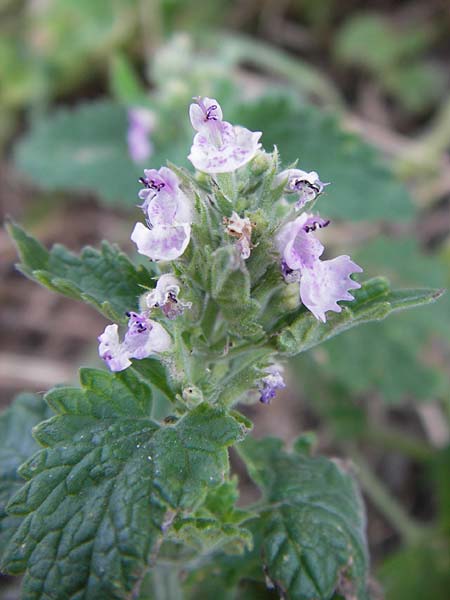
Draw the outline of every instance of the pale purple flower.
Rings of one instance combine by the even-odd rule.
[[[191,104],[189,110],[189,114],[192,126],[195,130],[200,131],[204,125],[211,121],[223,121],[223,115],[222,110],[217,100],[206,97],[196,97],[196,103]]]
[[[234,211],[233,211],[230,218],[224,217],[224,222],[226,226],[226,232],[231,236],[237,238],[237,242],[236,245],[239,251],[241,258],[244,260],[248,259],[250,256],[252,246],[251,242],[252,226],[250,219],[246,217],[242,218]]]
[[[171,340],[170,336],[164,328],[158,323],[150,319],[144,314],[131,312],[126,314],[129,316],[128,329],[125,335],[123,342],[120,342],[117,324],[108,325],[103,332],[98,338],[99,342],[99,355],[106,363],[111,371],[122,371],[132,364],[130,358],[142,359],[154,354],[168,351],[171,346]]]
[[[276,237],[276,245],[282,257],[281,266],[283,275],[288,283],[300,281],[300,297],[302,302],[314,315],[318,319],[325,322],[326,318],[325,313],[329,310],[341,312],[341,307],[336,303],[341,300],[354,300],[349,290],[360,288],[360,284],[350,278],[351,273],[362,272],[362,269],[347,256],[343,255],[331,260],[321,261],[320,257],[325,249],[313,233],[316,229],[327,226],[330,222],[307,213],[303,213],[299,217],[283,226]]]
[[[192,302],[184,302],[179,299],[180,289],[180,282],[171,274],[164,274],[159,277],[155,288],[148,293],[145,299],[146,304],[149,309],[156,308],[160,308],[164,315],[169,319],[173,319],[182,314],[185,309],[191,308]]]
[[[320,180],[318,173],[314,171],[308,172],[298,169],[289,169],[280,173],[277,178],[277,181],[281,181],[287,178],[286,191],[288,192],[297,194],[298,198],[294,207],[298,210],[302,208],[307,203],[316,199],[316,197],[322,193],[325,186],[329,185],[329,183],[325,183]]]
[[[277,390],[282,389],[286,387],[282,374],[282,367],[279,365],[271,365],[264,370],[269,374],[260,380],[260,402],[267,404],[276,396]]]
[[[153,320],[149,319],[145,313],[128,312],[129,320],[128,329],[125,335],[124,342],[125,346],[130,350],[130,357],[140,359],[145,358],[151,354],[164,352],[170,349],[171,343],[171,339],[169,335],[162,325]]]
[[[324,251],[324,247],[321,243],[311,232],[318,228],[325,227],[330,222],[307,213],[303,213],[293,221],[283,226],[276,237],[276,241],[277,247],[287,267],[293,271],[312,266],[317,261]]]
[[[261,145],[259,142],[262,132],[253,132],[243,127],[234,126],[227,122],[222,120],[222,110],[216,99],[198,97],[195,104],[191,104],[189,112],[192,125],[197,132],[194,138],[190,153],[188,158],[197,170],[209,173],[225,173],[232,172],[246,164],[254,157]]]
[[[153,145],[150,140],[149,136],[153,131],[155,124],[155,116],[153,112],[145,108],[139,107],[135,107],[128,110],[128,119],[129,123],[127,137],[129,153],[133,161],[139,163],[148,159],[153,152]]]
[[[158,196],[164,205],[165,200],[171,202],[171,198],[176,197],[179,192],[179,179],[173,171],[167,167],[161,167],[159,170],[155,169],[144,169],[144,176],[138,180],[145,186],[138,193],[139,198],[144,201],[141,207],[146,216],[150,202]]]
[[[137,246],[138,252],[154,260],[174,260],[183,254],[190,240],[192,213],[191,203],[180,187],[178,178],[173,171],[166,167],[162,167],[159,171],[154,169],[144,171],[144,176],[140,181],[146,186],[139,193],[139,197],[144,201],[141,207],[146,217],[147,227],[141,223],[136,224],[131,235],[131,239]]]
[[[363,272],[362,268],[351,260],[349,256],[345,255],[341,255],[331,260],[321,261],[317,261],[312,268],[307,268],[302,271],[300,282],[300,296],[303,303],[314,315],[317,319],[326,322],[326,317],[325,313],[329,310],[340,313],[343,308],[336,303],[339,301],[350,301],[355,299],[348,291],[362,287],[359,283],[349,278],[352,273]]]
[[[102,334],[97,338],[100,343],[98,349],[99,355],[106,363],[111,371],[120,371],[125,369],[132,364],[131,363],[128,350],[120,343],[117,324],[112,324],[107,326]]]
[[[174,226],[157,226],[149,229],[141,223],[137,223],[131,235],[131,239],[136,245],[139,253],[144,255],[155,261],[170,261],[180,257],[184,252],[189,244],[191,229],[190,224],[186,224]]]

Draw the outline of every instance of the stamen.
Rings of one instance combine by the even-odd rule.
[[[165,183],[163,182],[156,183],[155,180],[150,180],[149,187],[157,191],[158,192],[165,187]]]
[[[297,179],[294,181],[293,188],[299,190],[300,190],[301,186],[306,186],[317,194],[321,193],[320,192],[320,188],[314,184],[304,179]]]
[[[165,182],[159,182],[158,184],[155,180],[151,179],[149,181],[146,177],[141,177],[137,180],[141,183],[148,189],[153,189],[157,192],[161,191],[165,186]]]
[[[218,108],[217,105],[211,105],[206,111],[206,120],[218,120],[216,119],[218,118],[210,113]]]
[[[323,228],[329,225],[330,224],[330,220],[329,220],[322,222],[318,221],[314,221],[309,225],[305,225],[303,230],[307,233],[311,232],[316,231],[317,228]]]

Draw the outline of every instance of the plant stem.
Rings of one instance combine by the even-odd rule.
[[[308,94],[320,99],[323,105],[342,107],[343,102],[339,92],[330,79],[326,77],[297,56],[293,57],[288,53],[276,48],[272,45],[257,41],[245,35],[221,33],[205,34],[203,38],[207,44],[216,47],[219,42],[224,54],[231,62],[236,64],[242,61],[250,62],[266,71],[270,71],[285,78],[295,88],[303,95]]]
[[[450,96],[448,96],[442,104],[440,109],[433,122],[429,131],[425,133],[419,141],[419,144],[423,145],[424,154],[427,153],[432,157],[439,157],[450,145]]]
[[[182,335],[182,331],[180,331],[179,327],[175,326],[173,330],[174,340],[174,354],[176,366],[179,373],[184,375],[183,380],[183,385],[188,384],[186,383],[192,384],[192,363],[190,354],[185,345]]]
[[[373,472],[370,466],[366,460],[353,446],[349,446],[347,449],[349,455],[358,468],[358,479],[363,489],[373,504],[385,517],[401,536],[406,544],[413,545],[423,538],[427,530],[426,527],[418,523],[407,514],[403,507],[392,495],[383,483]]]
[[[433,456],[433,449],[425,442],[403,433],[392,428],[382,429],[375,426],[369,426],[364,432],[364,439],[378,446],[400,452],[420,462],[427,462]]]

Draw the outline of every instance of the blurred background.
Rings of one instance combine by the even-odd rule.
[[[285,166],[299,157],[299,168],[318,171],[322,180],[332,182],[319,202],[320,213],[332,219],[334,226],[325,232],[330,257],[345,251],[364,267],[366,277],[383,273],[398,287],[448,287],[450,282],[450,9],[449,0],[41,0],[0,0],[0,212],[20,222],[47,246],[59,241],[77,253],[85,244],[97,245],[105,237],[137,258],[128,237],[136,218],[138,179],[144,167],[160,167],[167,159],[186,166],[192,133],[186,110],[192,96],[207,95],[220,100],[227,120],[263,132],[263,146],[270,151],[276,143]],[[255,435],[279,435],[289,442],[302,431],[315,431],[318,451],[354,461],[368,506],[368,528],[375,596],[392,600],[448,600],[450,582],[450,297],[448,293],[436,305],[412,311],[347,333],[296,359],[289,374],[290,388],[268,407],[257,405],[243,408],[255,422]],[[41,394],[54,384],[76,381],[79,365],[99,365],[96,338],[107,322],[90,308],[54,294],[23,278],[15,269],[16,251],[3,228],[0,232],[0,408],[6,408],[16,394],[25,390]],[[0,577],[0,599],[17,599],[16,583]],[[242,500],[250,494],[243,476]]]

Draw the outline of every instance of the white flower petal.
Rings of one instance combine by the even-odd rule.
[[[191,226],[186,223],[181,225],[171,226],[157,226],[150,230],[141,223],[136,223],[131,236],[131,240],[136,244],[138,252],[148,257],[153,260],[163,260],[168,261],[173,260],[181,256],[188,246],[190,239]]]
[[[132,364],[129,358],[129,354],[126,348],[120,342],[118,334],[118,324],[111,324],[106,327],[103,333],[98,337],[99,343],[99,355],[106,363],[111,371],[122,371]]]

